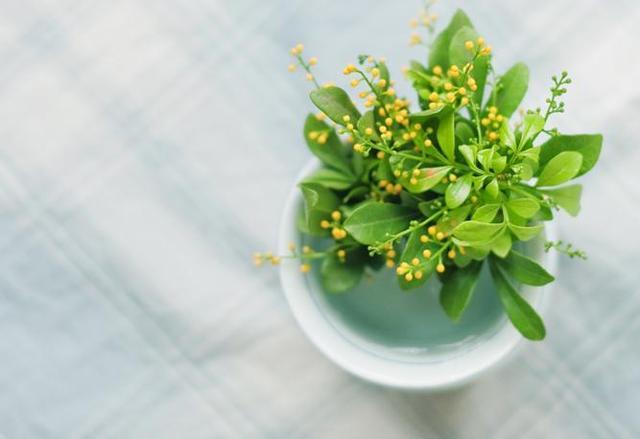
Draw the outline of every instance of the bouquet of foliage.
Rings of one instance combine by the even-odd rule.
[[[307,116],[303,134],[310,150],[324,166],[299,184],[306,204],[300,230],[305,234],[333,240],[324,251],[291,245],[291,255],[255,254],[257,265],[267,260],[277,265],[284,256],[302,260],[301,271],[310,271],[310,260],[321,259],[321,276],[326,290],[337,294],[358,285],[366,269],[394,268],[402,289],[416,289],[436,274],[441,281],[440,303],[451,319],[458,320],[469,302],[483,264],[488,264],[499,297],[511,322],[527,339],[538,340],[545,337],[544,323],[518,291],[520,284],[541,286],[555,280],[540,264],[516,250],[518,241],[528,241],[543,231],[543,222],[552,220],[558,207],[575,216],[580,208],[581,185],[565,183],[588,172],[596,164],[602,144],[602,135],[570,135],[548,128],[549,117],[565,110],[561,97],[570,81],[566,71],[554,78],[546,108],[520,112],[515,124],[512,118],[527,91],[529,71],[520,62],[501,75],[495,75],[491,62],[491,47],[478,35],[467,16],[458,10],[446,28],[431,41],[427,65],[414,60],[404,72],[416,91],[419,110],[411,110],[409,100],[397,96],[385,60],[366,55],[359,56],[357,65],[349,64],[344,69],[352,87],[357,88],[365,110],[358,110],[345,90],[330,84],[319,86],[311,71],[316,59],[303,60],[301,44],[292,49],[292,53],[316,87],[309,96],[321,113]],[[560,242],[546,242],[546,250],[553,247],[573,257],[585,255]],[[419,22],[431,31],[434,17],[425,12]],[[421,44],[420,36],[414,34],[411,42]]]

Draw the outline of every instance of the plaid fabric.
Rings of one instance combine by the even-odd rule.
[[[114,2],[5,0],[0,15],[0,237],[0,438],[394,437],[492,438],[531,437],[640,437],[640,326],[638,208],[637,170],[640,163],[636,121],[640,117],[639,4],[634,1],[487,1],[462,4],[494,50],[499,71],[520,59],[530,65],[532,74],[527,106],[543,105],[550,75],[568,67],[574,80],[566,100],[569,114],[555,119],[565,132],[604,132],[605,148],[599,165],[584,181],[583,215],[577,219],[559,218],[560,235],[584,248],[590,256],[586,263],[564,259],[546,318],[549,335],[544,343],[526,343],[509,364],[463,389],[431,396],[383,389],[359,381],[330,364],[302,335],[287,308],[275,270],[255,270],[250,263],[251,251],[275,248],[278,219],[295,174],[310,157],[301,140],[302,118],[311,108],[303,75],[287,73],[288,49],[300,40],[319,58],[318,78],[346,83],[340,69],[363,50],[387,57],[396,78],[407,59],[425,57],[421,49],[409,49],[407,20],[416,14],[420,2],[203,0]],[[446,21],[459,2],[443,2],[435,9]]]

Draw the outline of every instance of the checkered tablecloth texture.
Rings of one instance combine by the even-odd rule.
[[[360,381],[335,367],[305,339],[288,310],[275,270],[252,268],[250,253],[275,247],[280,213],[295,176],[309,158],[301,136],[304,115],[313,109],[307,97],[309,85],[300,74],[288,74],[289,48],[302,40],[307,54],[319,57],[318,78],[346,84],[341,68],[362,51],[386,57],[396,79],[409,59],[426,57],[422,50],[408,48],[408,20],[418,12],[419,2],[252,0],[23,1],[2,0],[0,10],[0,438],[299,438],[422,437],[445,438],[599,438],[640,437],[640,305],[639,170],[640,70],[640,4],[636,1],[443,1],[434,9],[446,21],[458,5],[464,7],[493,49],[499,71],[520,60],[532,68],[527,106],[543,105],[551,74],[568,68],[574,80],[566,99],[568,112],[556,120],[564,132],[603,132],[606,144],[598,167],[585,179],[582,216],[558,219],[560,236],[589,252],[588,262],[562,260],[546,319],[549,336],[544,343],[526,344],[506,366],[455,392],[431,395],[382,389]]]

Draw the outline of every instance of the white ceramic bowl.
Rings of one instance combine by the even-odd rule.
[[[503,360],[520,343],[527,343],[505,317],[489,281],[473,296],[485,296],[474,311],[464,313],[475,313],[481,324],[474,322],[462,327],[448,321],[437,303],[437,280],[431,280],[419,291],[409,293],[399,292],[388,280],[395,280],[395,275],[389,270],[375,276],[372,283],[364,282],[359,291],[342,295],[332,295],[323,291],[316,275],[300,273],[298,263],[282,263],[280,274],[287,301],[300,327],[317,348],[335,363],[356,376],[381,385],[410,389],[435,390],[458,386],[475,378],[480,374]],[[286,204],[280,228],[279,248],[280,254],[286,254],[289,242],[303,244],[309,241],[297,231],[296,220],[304,203],[298,186],[292,189]],[[551,273],[555,273],[556,261],[554,253],[545,254],[541,241],[527,249],[530,256],[537,258]],[[522,294],[538,312],[543,311],[547,296],[547,288],[524,288]],[[297,182],[321,166],[315,159],[301,170]],[[551,237],[547,226],[547,237]],[[491,320],[484,317],[491,314]]]

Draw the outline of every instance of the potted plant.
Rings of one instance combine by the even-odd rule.
[[[304,60],[302,44],[292,48],[292,55],[315,86],[309,97],[320,113],[307,116],[304,125],[304,141],[318,160],[304,170],[288,204],[282,225],[280,254],[257,253],[254,262],[278,264],[284,259],[299,259],[300,265],[282,264],[282,282],[295,315],[311,339],[332,359],[354,373],[380,383],[409,387],[436,388],[464,382],[504,357],[520,339],[543,340],[547,331],[537,310],[545,297],[535,290],[555,280],[543,263],[554,264],[547,251],[555,249],[574,257],[584,257],[584,253],[551,238],[548,224],[560,209],[575,217],[580,209],[581,186],[570,182],[592,169],[601,151],[602,137],[597,134],[566,134],[550,127],[553,115],[564,112],[562,97],[571,81],[566,71],[552,78],[550,93],[543,108],[517,112],[528,86],[529,70],[522,62],[499,74],[493,71],[491,49],[461,10],[456,12],[448,25],[432,41],[426,63],[414,61],[403,72],[417,93],[416,105],[397,95],[385,60],[364,54],[343,69],[362,104],[360,110],[345,90],[331,84],[318,85],[312,71],[317,59]],[[425,10],[419,23],[432,32],[434,17]],[[429,334],[427,343],[420,342],[420,334]],[[411,43],[421,43],[420,36],[414,35]],[[490,315],[492,322],[476,326]],[[417,324],[423,332],[411,331]]]

